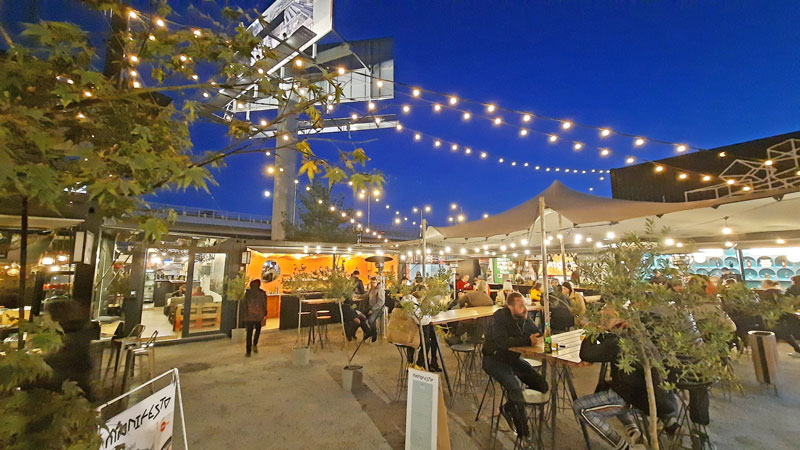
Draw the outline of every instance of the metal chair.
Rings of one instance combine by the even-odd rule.
[[[325,341],[329,341],[328,332],[328,324],[332,318],[328,310],[320,310],[315,312],[315,319],[316,333],[319,338],[320,347],[324,350],[324,345]]]
[[[139,347],[131,350],[132,355],[131,368],[129,372],[129,375],[132,380],[135,379],[137,365],[138,368],[140,384],[148,381],[155,377],[155,343],[158,335],[158,331],[154,331],[148,340],[140,345]],[[142,359],[147,357],[147,366],[144,365]],[[145,371],[145,367],[147,368],[147,376],[143,377]],[[154,390],[151,384],[151,391],[155,391]]]
[[[128,347],[137,345],[145,328],[144,324],[138,324],[133,327],[127,337],[122,337],[122,333],[124,329],[124,322],[120,322],[110,343],[111,347],[111,351],[105,372],[103,376],[103,384],[105,382],[111,367],[111,361],[114,360],[114,368],[112,378],[112,391],[116,386],[116,381],[119,370],[119,363],[123,347]]]
[[[516,438],[514,444],[514,450],[521,449],[532,449],[543,450],[545,447],[542,437],[546,415],[545,406],[549,403],[550,393],[544,393],[530,389],[524,389],[523,392],[523,420],[528,423],[530,436],[526,437],[516,432]],[[504,401],[508,396],[505,388],[501,385],[502,392],[500,401],[499,408],[503,407]],[[495,437],[499,428],[500,416],[501,415],[498,411],[497,420],[497,428],[493,428],[492,432]]]

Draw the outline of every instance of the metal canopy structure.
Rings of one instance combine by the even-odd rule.
[[[800,187],[800,139],[788,139],[767,149],[767,161],[743,159],[736,159],[719,175],[723,182],[718,184],[685,192],[685,201],[689,202],[694,198],[708,198],[705,194],[711,192],[714,198],[720,198],[781,189],[790,189]]]

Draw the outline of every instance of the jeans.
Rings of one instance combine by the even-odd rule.
[[[382,316],[383,312],[383,308],[380,308],[380,309],[373,311],[367,315],[367,321],[370,328],[375,332],[376,328],[376,323],[378,319]]]
[[[625,448],[628,444],[626,440],[619,435],[605,419],[609,417],[616,417],[627,427],[635,426],[635,422],[631,412],[625,400],[614,391],[610,389],[578,398],[573,403],[573,409],[578,420],[588,425],[596,432],[610,445],[615,449]]]
[[[248,354],[252,352],[251,351],[252,346],[257,346],[260,335],[261,329],[261,321],[245,321],[246,333],[246,351]]]

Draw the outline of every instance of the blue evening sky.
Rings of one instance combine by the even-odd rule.
[[[334,0],[334,27],[346,40],[393,37],[396,81],[478,101],[663,140],[710,148],[800,129],[800,48],[799,43],[800,3],[789,0],[751,1],[397,1]],[[573,129],[562,133],[554,123],[535,119],[529,128],[561,135],[560,143],[551,144],[541,135],[518,136],[520,117],[502,111],[499,115],[510,124],[496,127],[485,119],[475,118],[465,123],[457,112],[433,113],[429,103],[409,99],[406,88],[399,87],[394,100],[385,107],[409,127],[462,145],[457,152],[433,147],[431,138],[415,144],[410,133],[385,130],[354,133],[353,139],[375,141],[364,144],[371,166],[386,173],[386,198],[392,209],[373,214],[373,222],[389,223],[396,209],[411,219],[411,207],[426,204],[433,206],[432,224],[445,224],[451,201],[460,204],[469,219],[503,211],[535,195],[557,179],[577,190],[610,196],[609,178],[600,181],[598,176],[534,172],[533,165],[583,169],[620,167],[629,154],[645,160],[675,155],[674,147],[650,143],[635,149],[630,138],[599,139],[595,130]],[[233,158],[216,176],[219,183],[211,193],[161,194],[158,201],[268,215],[272,206],[262,191],[271,189],[271,180],[263,175],[262,168],[273,160],[259,153]],[[218,127],[201,125],[192,130],[197,150],[221,148],[226,142]],[[367,111],[365,104],[347,104],[333,115]],[[334,155],[333,144],[313,143],[319,154]],[[269,1],[239,1],[244,7],[267,7]],[[585,142],[586,149],[573,151],[570,140]],[[482,161],[476,155],[481,149],[497,156]],[[480,106],[462,104],[458,106],[485,115]],[[601,158],[597,146],[610,148],[611,156]],[[406,103],[413,109],[406,117],[399,108]],[[463,145],[473,148],[473,155],[464,155]],[[444,98],[423,94],[428,99],[442,102]],[[353,149],[351,144],[339,143],[340,148]],[[347,140],[346,134],[327,136]],[[506,158],[504,165],[497,162],[498,155]]]

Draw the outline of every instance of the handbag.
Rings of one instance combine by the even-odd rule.
[[[395,308],[391,314],[387,325],[386,338],[390,343],[415,348],[420,347],[420,339],[419,326],[411,315],[406,311],[401,308]]]

